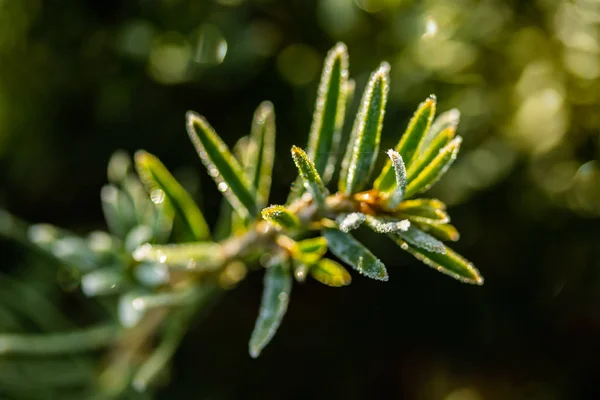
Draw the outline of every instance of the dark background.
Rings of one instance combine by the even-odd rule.
[[[370,71],[385,59],[392,64],[392,88],[386,116],[382,149],[393,146],[419,102],[435,92],[440,110],[458,107],[463,115],[459,132],[466,140],[459,161],[431,194],[449,202],[453,223],[463,235],[454,248],[475,263],[487,280],[482,288],[460,284],[424,266],[392,245],[365,235],[366,243],[387,264],[391,280],[386,284],[354,277],[352,286],[335,290],[311,281],[294,287],[290,309],[276,337],[257,361],[247,355],[247,341],[256,317],[261,291],[261,274],[253,274],[193,327],[176,356],[170,384],[159,392],[158,398],[391,398],[465,400],[496,399],[597,399],[600,343],[600,170],[598,166],[600,119],[599,3],[594,1],[516,1],[434,0],[419,2],[398,0],[236,1],[149,0],[100,2],[23,0],[0,2],[0,206],[28,221],[53,223],[78,232],[104,228],[99,199],[109,157],[117,148],[133,152],[141,147],[157,155],[195,193],[210,224],[214,224],[221,196],[205,173],[184,131],[184,114],[191,109],[204,115],[229,145],[248,132],[253,111],[263,99],[275,104],[278,134],[272,203],[283,203],[295,173],[288,151],[292,144],[305,146],[323,56],[339,40],[349,45],[350,71],[360,94]],[[15,243],[2,239],[2,270],[10,275],[29,259]],[[227,42],[227,53],[222,61],[217,50]]]

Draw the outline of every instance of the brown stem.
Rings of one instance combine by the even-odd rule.
[[[169,307],[161,307],[152,311],[134,328],[126,330],[123,337],[116,341],[109,364],[101,378],[103,388],[113,393],[112,397],[117,397],[127,386],[127,376],[141,363],[141,359],[148,350],[151,341],[164,324],[164,320],[169,317]],[[221,248],[224,255],[224,260],[220,268],[215,272],[199,275],[196,285],[204,285],[215,278],[229,265],[234,262],[245,261],[249,255],[259,249],[266,251],[281,249],[277,239],[281,232],[265,221],[261,220],[257,222],[248,232],[243,235],[231,237],[220,242]],[[340,213],[358,211],[361,204],[341,194],[337,193],[326,198],[325,210],[319,210],[314,202],[309,198],[301,198],[293,202],[288,209],[296,215],[307,232],[318,228],[323,218],[335,219]],[[185,307],[194,307],[193,304]]]
[[[221,242],[222,250],[224,254],[224,260],[222,268],[233,261],[239,260],[243,261],[250,251],[256,251],[258,247],[266,250],[278,247],[276,238],[279,231],[274,227],[265,221],[259,221],[246,234],[229,238]],[[302,198],[295,201],[287,208],[297,216],[304,228],[308,231],[314,229],[313,223],[320,221],[324,217],[335,219],[339,213],[357,211],[359,206],[355,201],[339,193],[327,197],[326,202],[326,206],[324,210],[319,210],[314,202],[309,198]]]

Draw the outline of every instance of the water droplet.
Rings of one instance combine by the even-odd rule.
[[[228,186],[227,183],[223,182],[220,182],[218,185],[218,190],[221,192],[226,192],[228,190]]]
[[[278,296],[279,301],[284,302],[286,302],[288,300],[288,296],[287,293],[283,292],[281,292]]]
[[[423,38],[427,38],[432,37],[436,35],[438,31],[438,27],[437,23],[433,17],[429,16],[426,18],[425,25],[425,32],[422,36]]]
[[[362,256],[360,256],[357,261],[357,266],[359,270],[363,270],[364,266],[364,257]]]
[[[217,177],[219,176],[219,172],[217,168],[215,167],[211,167],[208,172],[211,177]]]
[[[167,257],[164,253],[160,252],[158,252],[157,255],[157,257],[160,263],[165,263],[167,259]]]
[[[161,204],[164,202],[165,198],[165,192],[161,189],[156,188],[158,189],[153,189],[150,194],[151,201],[156,204]]]

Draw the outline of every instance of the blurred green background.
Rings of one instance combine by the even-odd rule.
[[[338,40],[348,44],[351,72],[361,92],[370,71],[383,59],[391,63],[391,89],[381,148],[393,147],[419,102],[435,92],[439,111],[457,107],[463,112],[459,132],[465,139],[459,160],[430,194],[446,201],[463,238],[453,247],[475,263],[487,280],[483,287],[464,286],[425,267],[389,243],[367,242],[388,266],[391,278],[387,284],[357,278],[349,288],[334,290],[312,282],[296,286],[288,313],[277,337],[258,360],[251,360],[246,351],[261,293],[261,275],[253,274],[193,327],[177,354],[169,385],[160,390],[158,398],[236,399],[241,398],[381,398],[458,400],[599,398],[600,327],[600,0],[422,0],[157,0],[105,1],[0,0],[0,206],[30,222],[50,222],[80,232],[104,228],[99,198],[108,159],[115,149],[145,149],[157,155],[197,197],[210,223],[214,224],[221,197],[207,177],[184,131],[184,113],[190,109],[203,113],[229,145],[248,132],[253,111],[264,98],[275,104],[278,136],[272,203],[282,203],[296,174],[288,151],[292,144],[305,146],[323,57]],[[56,269],[7,239],[0,239],[2,281],[18,276],[30,281],[29,289],[5,291],[0,283],[0,302],[22,302],[30,289],[53,300],[76,321],[88,321],[93,306],[76,291],[67,294],[55,281]],[[18,365],[2,359],[0,373]]]

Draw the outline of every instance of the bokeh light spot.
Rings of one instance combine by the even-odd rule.
[[[339,38],[343,38],[357,28],[359,19],[358,11],[351,1],[347,0],[321,0],[318,4],[318,18],[320,26],[333,37]]]
[[[461,389],[454,390],[446,396],[445,400],[483,400],[483,398],[475,389],[469,388],[459,388]]]
[[[539,152],[548,151],[560,141],[566,131],[567,123],[567,113],[563,106],[564,100],[563,95],[553,88],[547,88],[532,93],[523,101],[516,114],[514,120],[514,126],[511,135],[521,145],[533,152]]]
[[[149,22],[142,20],[133,20],[123,27],[118,40],[118,47],[121,52],[133,58],[144,59],[148,56],[152,48],[152,44],[155,34],[155,30]]]
[[[158,82],[164,84],[174,84],[184,82],[188,76],[188,69],[191,56],[191,52],[190,47],[186,40],[177,34],[169,34],[162,38],[153,48],[150,54],[149,65],[149,71],[151,76]]]
[[[228,49],[228,45],[223,35],[217,26],[210,24],[205,24],[198,29],[196,33],[196,37],[194,55],[194,61],[200,65],[209,66],[213,66],[221,64],[224,60]]]
[[[385,1],[386,0],[354,0],[355,4],[360,8],[365,11],[370,13],[374,13],[380,11],[386,6]]]
[[[422,37],[426,38],[431,37],[437,34],[438,30],[438,26],[436,21],[433,17],[429,16],[425,19],[425,32]]]
[[[290,83],[297,86],[305,85],[311,82],[317,75],[320,64],[320,57],[314,48],[303,44],[294,44],[285,48],[279,55],[277,59],[277,68],[282,77]]]

